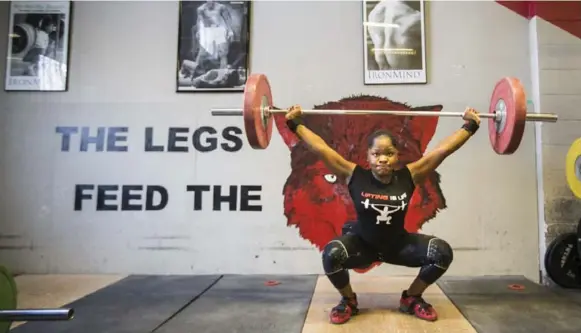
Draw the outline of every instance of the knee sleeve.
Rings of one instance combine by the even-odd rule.
[[[432,284],[444,274],[453,260],[453,251],[450,245],[446,241],[436,238],[429,240],[427,258],[427,264],[423,266],[420,272],[420,278],[427,283]]]
[[[323,251],[322,258],[323,265],[325,273],[333,285],[338,289],[344,288],[349,282],[349,275],[343,266],[348,257],[347,251],[343,243],[338,240],[333,240],[326,245]]]
[[[449,266],[453,260],[453,251],[450,245],[446,241],[436,238],[434,238],[429,241],[427,258],[430,263],[442,269],[447,270]]]
[[[323,251],[322,256],[323,267],[326,274],[332,274],[343,269],[343,265],[348,258],[348,254],[346,249],[342,242],[338,240],[333,240],[326,245]]]

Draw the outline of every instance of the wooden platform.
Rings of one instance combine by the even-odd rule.
[[[319,277],[302,333],[345,332],[355,333],[360,332],[372,333],[377,332],[423,332],[472,333],[476,331],[444,294],[437,285],[433,285],[426,291],[424,298],[436,308],[440,319],[435,322],[428,322],[400,312],[398,309],[401,292],[408,287],[411,279],[409,277],[403,278],[368,276],[356,274],[352,274],[351,280],[354,291],[358,294],[358,299],[360,306],[360,314],[353,318],[348,322],[342,325],[330,325],[328,319],[331,308],[336,305],[339,299],[337,292],[325,276]]]

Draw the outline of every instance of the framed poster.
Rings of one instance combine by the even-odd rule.
[[[71,1],[12,1],[10,5],[9,28],[9,37],[6,58],[5,91],[68,91],[68,74],[70,29]]]
[[[427,83],[425,21],[425,5],[424,0],[410,1],[389,0],[377,1],[363,0],[364,79],[365,85],[386,84],[410,84]]]
[[[248,67],[250,16],[251,1],[180,1],[179,35],[178,50],[177,83],[177,92],[221,92],[225,91],[234,92],[243,91],[249,71]]]

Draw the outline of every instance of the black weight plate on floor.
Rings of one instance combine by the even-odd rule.
[[[580,259],[581,257],[581,218],[578,222],[577,231],[577,248]]]
[[[4,266],[0,266],[0,310],[12,310],[16,309],[17,305],[17,290],[15,281],[10,271]],[[9,333],[12,322],[0,322],[0,333]]]
[[[545,270],[547,271],[547,275],[548,273],[550,264],[551,252],[554,246],[553,242],[552,242],[547,246],[544,258],[544,262]]]
[[[580,258],[577,247],[577,233],[565,233],[555,238],[550,244],[547,250],[545,258],[545,264],[548,275],[556,284],[564,288],[568,288],[581,289]]]

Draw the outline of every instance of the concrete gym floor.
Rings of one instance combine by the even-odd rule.
[[[73,307],[76,312],[72,321],[14,323],[11,333],[54,333],[59,332],[92,333],[143,333],[147,332],[172,333],[251,333],[262,332],[285,333],[358,332],[423,332],[550,333],[581,332],[581,292],[558,290],[537,285],[522,277],[444,278],[426,291],[425,298],[435,306],[441,318],[435,322],[427,322],[397,311],[400,293],[411,281],[411,277],[383,277],[351,274],[353,286],[359,296],[361,313],[346,324],[337,326],[328,323],[328,311],[340,300],[325,276],[258,276],[236,275],[214,276],[135,276],[29,275],[16,277],[19,293],[19,308]],[[525,290],[511,290],[510,284],[522,284]],[[271,286],[265,282],[273,280],[281,283]]]

